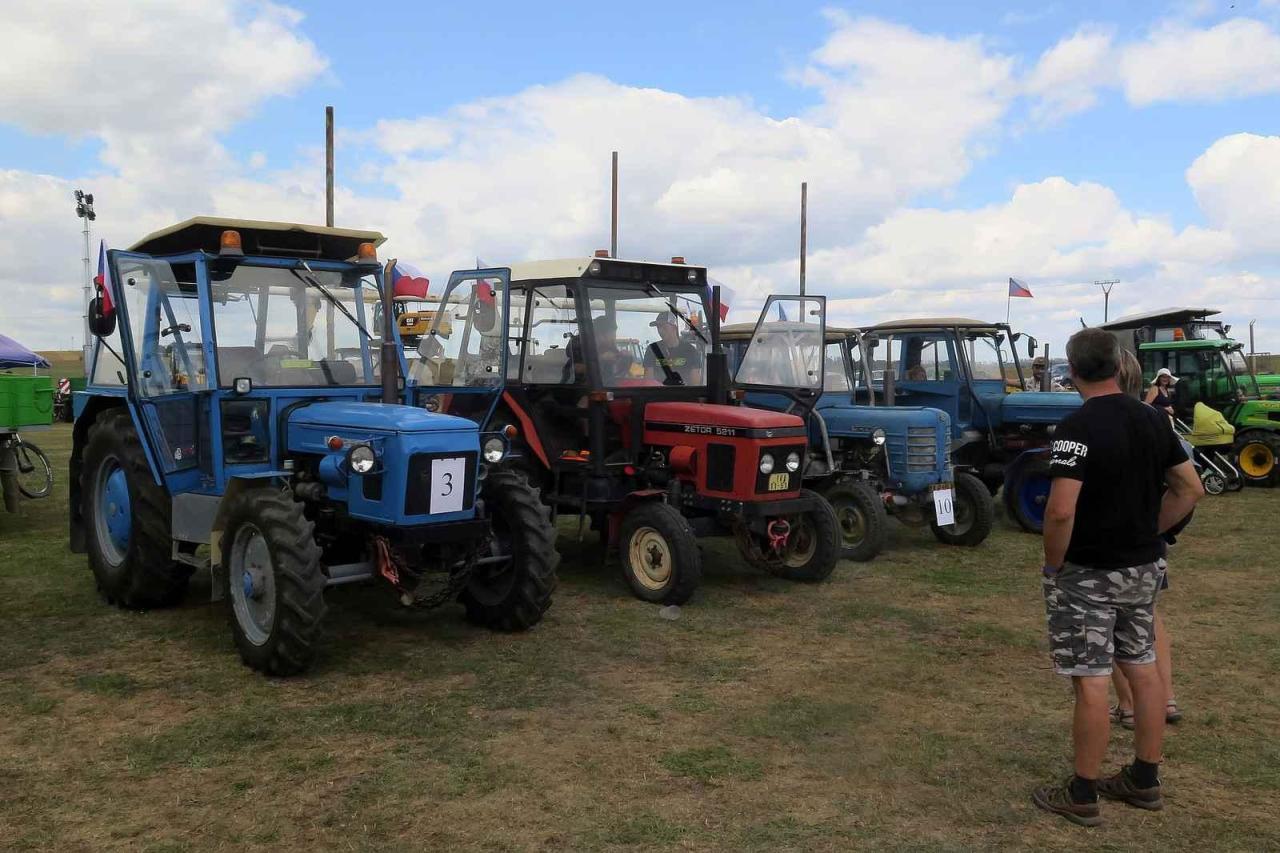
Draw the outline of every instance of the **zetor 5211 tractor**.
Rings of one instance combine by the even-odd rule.
[[[96,343],[88,388],[77,397],[71,472],[71,549],[86,553],[103,597],[125,608],[172,606],[182,598],[193,570],[210,567],[214,599],[226,598],[233,638],[246,664],[271,675],[288,675],[305,669],[316,654],[328,586],[382,578],[405,605],[431,606],[458,598],[471,621],[499,630],[520,630],[537,623],[550,602],[556,563],[553,528],[536,492],[519,478],[484,475],[506,452],[504,436],[482,434],[475,422],[399,404],[402,353],[392,322],[379,350],[369,335],[366,301],[390,302],[374,248],[384,239],[378,233],[275,223],[196,218],[151,235],[127,251],[109,251],[107,273],[89,310]],[[490,305],[473,300],[457,309],[490,314],[494,299],[505,305],[507,271],[473,271],[453,277],[482,283]],[[501,325],[487,370],[501,377],[506,349]],[[501,389],[488,387],[491,402]]]
[[[523,263],[512,267],[512,322],[519,344],[511,360],[507,392],[491,423],[520,432],[505,466],[518,467],[542,488],[543,498],[558,510],[577,514],[580,527],[588,519],[619,550],[624,577],[638,598],[673,605],[689,600],[701,580],[701,560],[694,530],[732,533],[747,561],[781,577],[815,581],[829,576],[840,554],[834,512],[822,497],[801,487],[807,440],[802,418],[729,404],[724,357],[719,350],[719,300],[702,267],[596,258]],[[817,344],[805,351],[808,370],[818,372],[826,305],[820,297],[805,297],[787,303]]]

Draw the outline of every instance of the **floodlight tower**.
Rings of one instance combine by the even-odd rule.
[[[90,241],[90,222],[96,219],[93,195],[78,188],[74,193],[77,215],[83,222],[84,254],[83,259],[84,267],[83,296],[82,303],[84,307],[83,322],[83,342],[82,354],[86,377],[88,373],[90,365],[91,340],[88,317],[89,304],[92,296],[91,246]]]

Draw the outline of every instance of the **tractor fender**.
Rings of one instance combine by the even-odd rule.
[[[224,597],[225,581],[225,568],[223,567],[221,546],[226,520],[226,509],[231,503],[230,499],[250,490],[256,489],[283,488],[287,487],[289,473],[281,471],[270,471],[234,477],[229,480],[222,496],[211,527],[209,544],[210,548],[210,568],[212,580],[210,601],[220,600]]]
[[[623,498],[619,507],[609,513],[607,524],[607,539],[609,547],[617,546],[619,539],[619,534],[623,517],[638,505],[657,501],[661,502],[667,497],[668,492],[661,489],[643,489],[630,492]]]

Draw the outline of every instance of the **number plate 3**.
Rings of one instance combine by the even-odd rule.
[[[466,480],[466,459],[461,457],[435,459],[431,461],[430,480],[430,499],[429,510],[431,514],[463,511]]]

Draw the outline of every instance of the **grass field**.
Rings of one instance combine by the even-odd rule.
[[[705,586],[676,622],[628,596],[590,533],[580,546],[571,525],[562,529],[562,582],[548,620],[526,635],[499,636],[470,628],[456,607],[428,613],[399,611],[383,588],[333,590],[328,640],[316,669],[305,678],[271,682],[245,669],[232,649],[221,605],[207,605],[208,582],[197,580],[186,606],[172,611],[130,614],[99,602],[84,560],[66,550],[66,483],[55,496],[0,519],[0,849],[94,850],[311,849],[560,850],[950,850],[1027,848],[1133,850],[1259,850],[1280,848],[1280,589],[1274,554],[1278,495],[1255,491],[1208,500],[1172,558],[1172,588],[1164,604],[1175,637],[1178,693],[1188,716],[1167,740],[1167,810],[1158,815],[1107,805],[1103,829],[1081,830],[1033,809],[1030,787],[1068,772],[1069,689],[1048,667],[1038,578],[1039,542],[1004,523],[978,550],[946,549],[924,531],[895,527],[891,551],[871,564],[842,564],[829,584],[799,587],[744,569],[726,542],[704,540]],[[54,452],[63,479],[69,430],[30,435]],[[1113,764],[1128,756],[1126,733],[1113,734]]]

